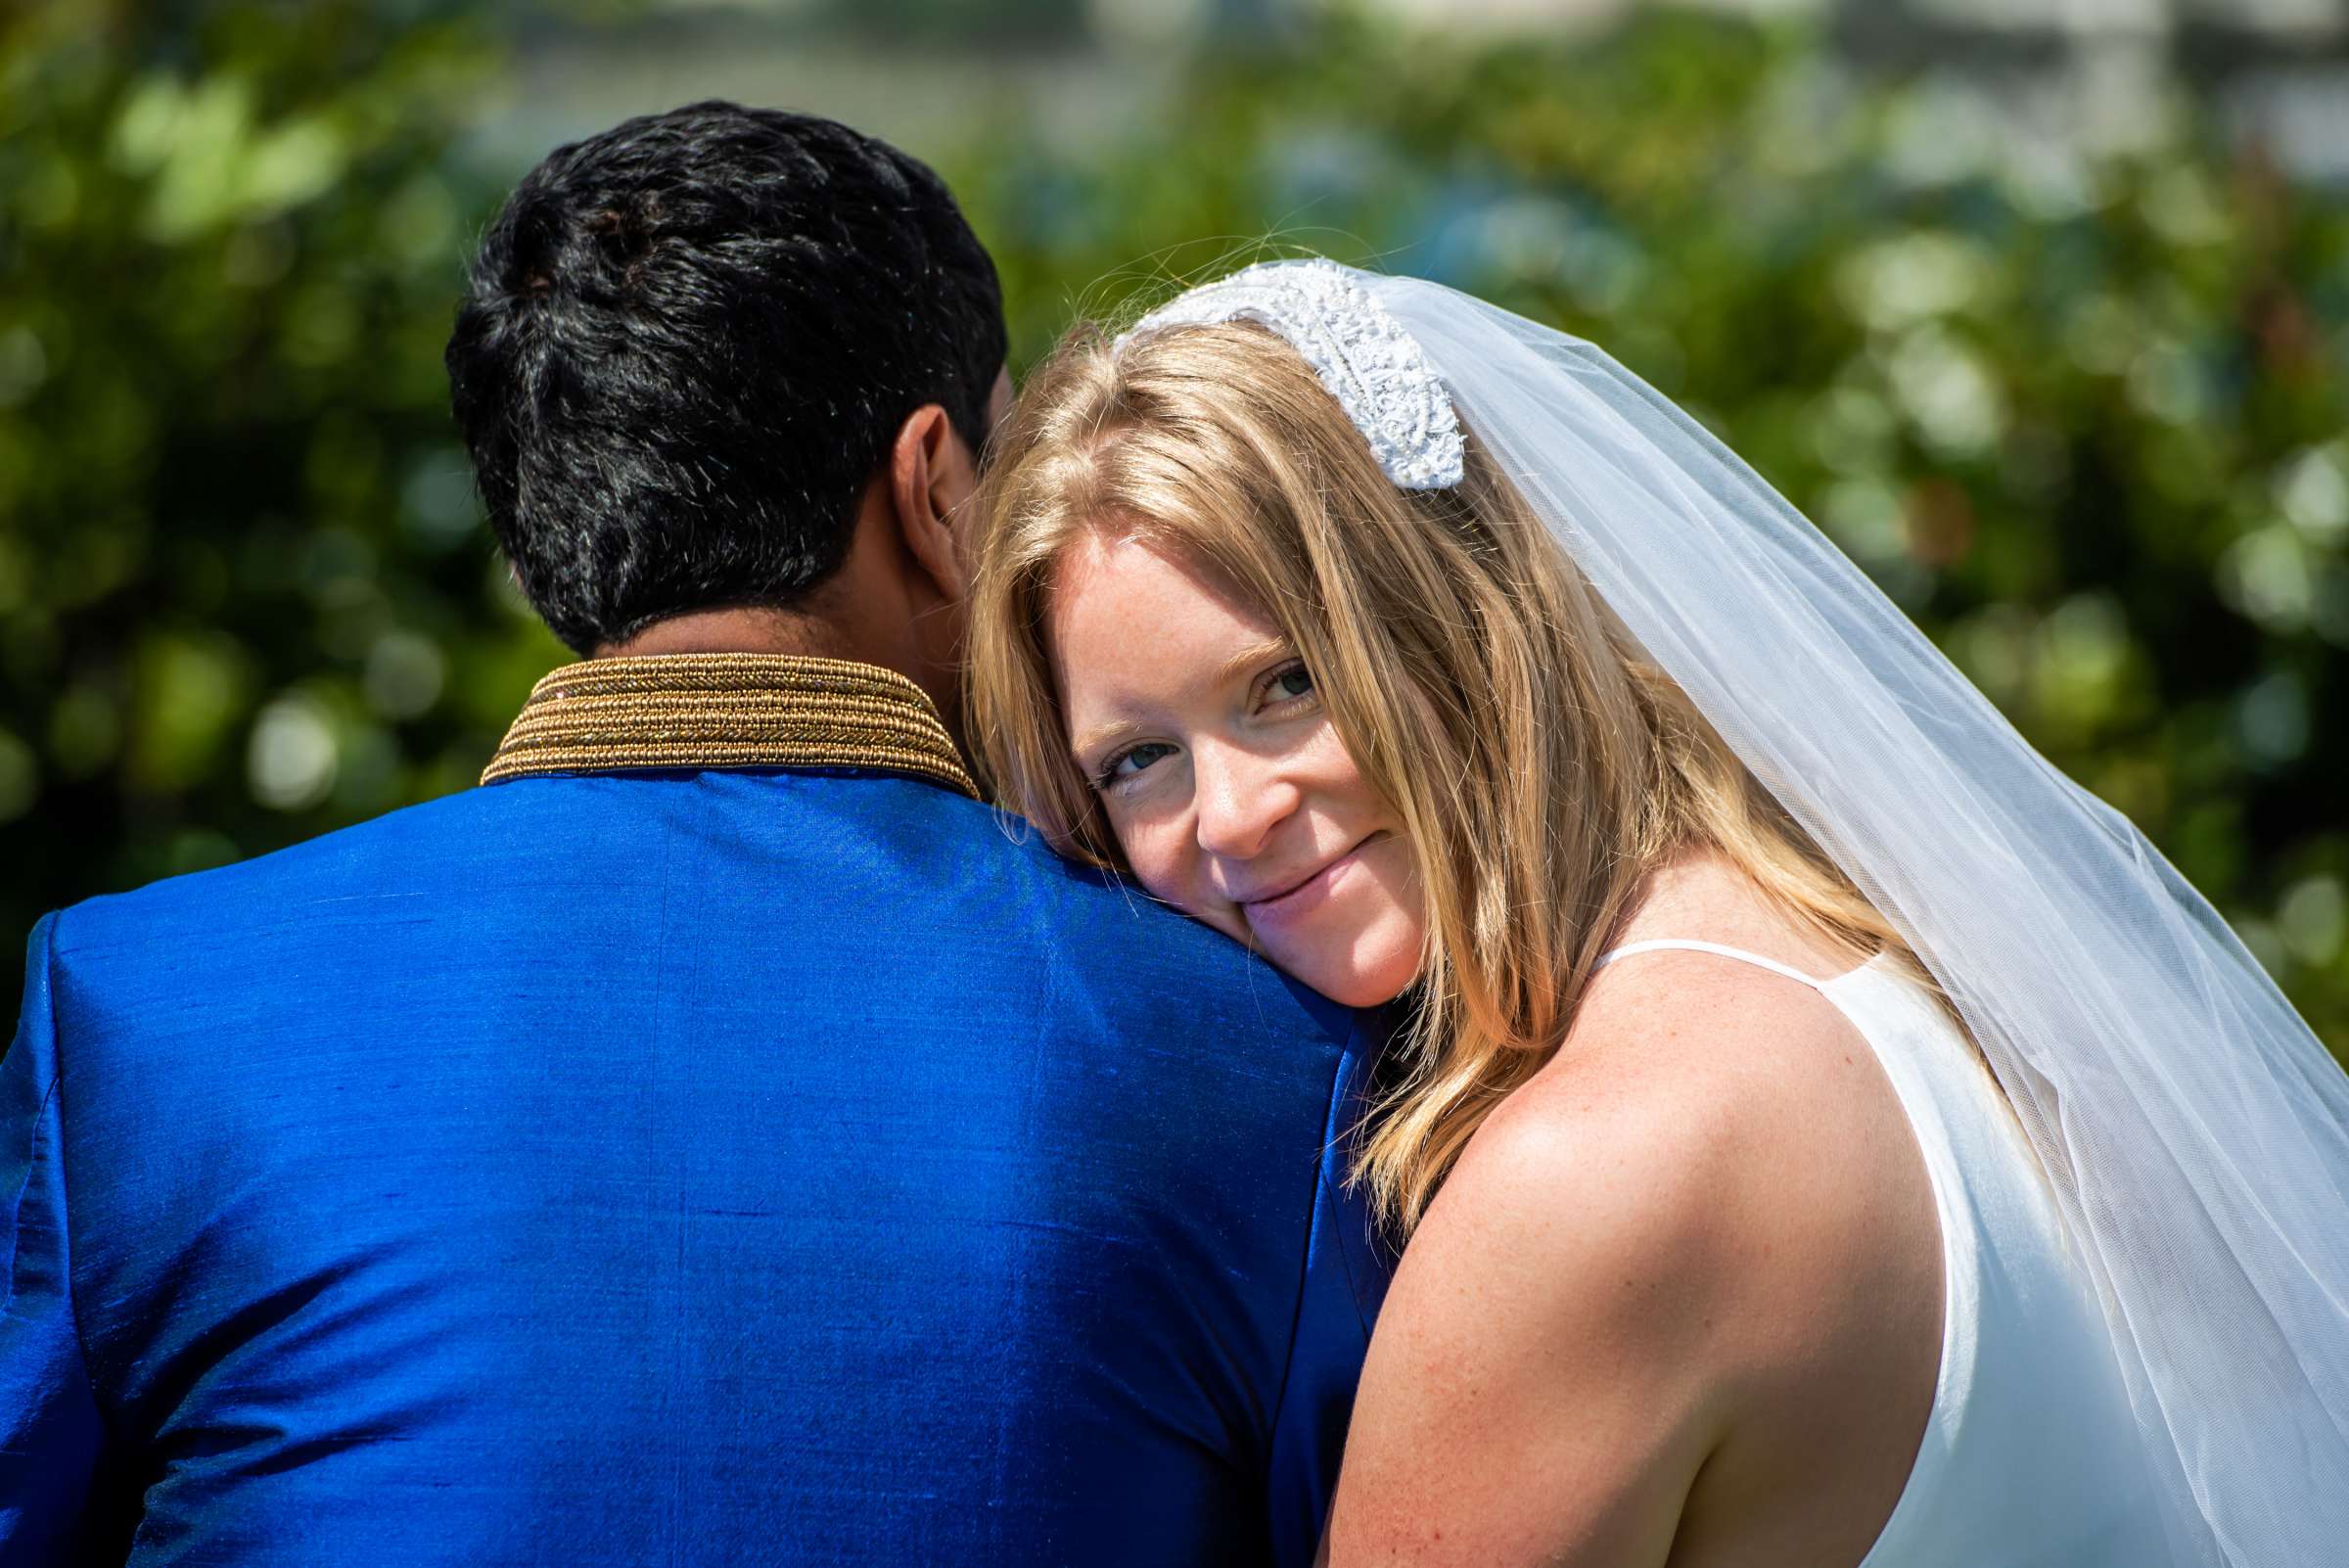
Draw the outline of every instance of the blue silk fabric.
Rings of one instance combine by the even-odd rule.
[[[35,929],[23,1015],[0,1076],[0,1562],[173,1564],[1283,1564],[1309,1561],[1323,1519],[1383,1263],[1339,1177],[1369,1049],[1354,1019],[1217,936],[1006,833],[991,810],[930,783],[874,773],[772,770],[535,777],[468,792],[254,861],[75,906]]]

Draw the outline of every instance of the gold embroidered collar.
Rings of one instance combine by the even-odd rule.
[[[693,654],[588,660],[558,669],[539,680],[482,777],[484,785],[531,775],[644,769],[842,767],[908,774],[977,797],[972,778],[926,692],[903,674],[860,663],[810,657],[741,654]]]

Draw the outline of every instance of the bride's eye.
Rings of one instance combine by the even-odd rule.
[[[1132,778],[1154,763],[1173,754],[1175,748],[1162,743],[1141,743],[1115,755],[1102,767],[1095,780],[1095,789],[1104,789]]]
[[[1267,682],[1266,697],[1273,701],[1295,700],[1311,696],[1315,692],[1315,682],[1309,669],[1301,662],[1295,662],[1274,672]]]

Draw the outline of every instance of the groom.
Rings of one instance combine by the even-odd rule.
[[[948,196],[923,164],[828,121],[706,103],[558,150],[521,183],[487,234],[447,352],[456,407],[498,537],[530,602],[585,660],[541,681],[477,789],[257,860],[64,910],[32,933],[25,1009],[0,1075],[0,1560],[17,1563],[1294,1563],[1312,1555],[1379,1282],[1361,1216],[1337,1190],[1364,1050],[1350,1018],[1217,937],[1010,836],[977,797],[956,740],[955,678],[976,451],[1009,397],[996,276]]]

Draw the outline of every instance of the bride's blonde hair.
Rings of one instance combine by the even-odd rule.
[[[1266,329],[1239,323],[1158,329],[1114,349],[1101,328],[1080,325],[1034,377],[990,452],[972,610],[970,732],[997,798],[1070,856],[1116,868],[1122,859],[1090,785],[1070,757],[1045,631],[1056,564],[1074,540],[1096,529],[1142,539],[1217,576],[1284,629],[1299,651],[1356,765],[1400,815],[1415,856],[1429,932],[1413,1027],[1398,1044],[1401,1071],[1364,1130],[1357,1166],[1382,1218],[1406,1235],[1484,1117],[1556,1050],[1599,954],[1646,872],[1691,848],[1715,848],[1783,906],[1853,951],[1906,950],[1883,919],[1750,774],[1676,685],[1653,667],[1469,432],[1464,482],[1451,490],[1405,492],[1388,483],[1359,433],[1300,356]]]

